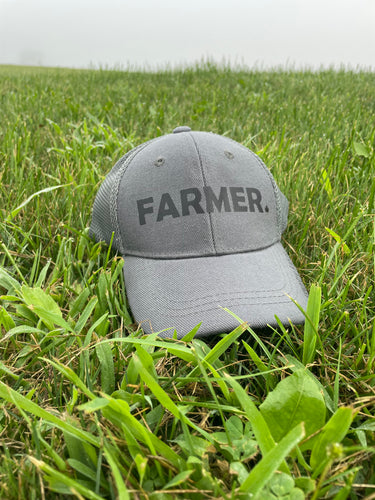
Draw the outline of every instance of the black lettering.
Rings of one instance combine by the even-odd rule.
[[[249,204],[249,211],[251,212],[255,212],[255,206],[256,206],[259,212],[263,213],[263,209],[261,203],[262,198],[261,194],[259,190],[255,188],[246,188],[247,195]]]
[[[244,193],[244,188],[240,187],[229,187],[232,199],[233,207],[234,211],[237,212],[243,212],[248,211],[247,205],[241,205],[241,203],[246,203],[245,194],[241,195],[240,193]]]
[[[161,196],[156,219],[159,222],[169,215],[174,218],[196,214],[212,213],[216,211],[221,212],[257,212],[263,213],[269,211],[268,205],[262,207],[262,196],[259,189],[251,187],[224,187],[216,188],[215,192],[211,186],[203,186],[202,188],[192,187],[180,190],[181,215],[174,201],[169,193],[163,193]],[[139,224],[144,226],[147,222],[147,214],[154,214],[154,209],[153,205],[154,201],[153,197],[137,200]],[[205,207],[202,199],[204,194],[205,198]]]
[[[170,216],[170,215],[174,218],[179,217],[180,215],[169,193],[164,193],[161,197],[159,208],[158,212],[157,219],[158,222],[163,220],[165,216]]]
[[[221,187],[219,196],[217,198],[211,186],[205,186],[204,189],[206,200],[206,207],[208,213],[214,212],[214,206],[220,213],[224,205],[224,212],[229,212],[231,211],[228,194],[226,187]]]
[[[180,191],[181,202],[182,214],[183,216],[190,215],[190,211],[189,207],[193,207],[196,213],[202,214],[204,211],[200,204],[201,199],[202,195],[199,189],[192,187],[194,188],[185,189]]]
[[[149,213],[153,213],[153,211],[154,211],[152,206],[146,207],[144,206],[147,204],[152,204],[153,202],[153,197],[150,197],[145,199],[137,200],[137,204],[139,217],[139,221],[140,225],[142,225],[146,224],[145,214]]]

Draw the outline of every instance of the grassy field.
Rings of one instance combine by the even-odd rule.
[[[204,64],[190,69],[155,73],[10,67],[0,68],[0,499],[40,500],[45,498],[134,499],[334,499],[375,499],[375,315],[374,292],[375,248],[375,74],[368,72],[233,71]],[[242,324],[231,333],[204,342],[188,336],[181,342],[144,335],[131,318],[124,292],[122,260],[88,238],[91,208],[97,189],[114,162],[128,150],[149,139],[172,131],[178,125],[225,134],[249,147],[261,156],[290,202],[290,216],[284,244],[310,293],[306,326],[253,331]]]

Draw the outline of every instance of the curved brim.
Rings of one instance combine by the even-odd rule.
[[[176,259],[153,259],[130,256],[125,256],[124,273],[127,294],[130,307],[135,319],[146,333],[161,332],[162,337],[172,337],[176,329],[178,338],[182,338],[198,324],[202,323],[196,336],[207,336],[231,331],[239,325],[239,321],[222,308],[227,308],[253,328],[260,328],[277,325],[275,315],[284,324],[304,324],[304,315],[294,303],[291,297],[305,310],[307,305],[307,292],[294,266],[281,244],[277,243],[265,249],[244,253],[196,258]]]

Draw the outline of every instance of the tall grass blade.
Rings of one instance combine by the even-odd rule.
[[[225,374],[226,380],[232,387],[242,408],[245,412],[247,417],[250,422],[256,439],[262,454],[264,456],[274,448],[276,444],[273,438],[269,428],[263,416],[257,408],[246,392],[239,383],[227,374]],[[281,470],[288,473],[290,472],[286,463],[281,463]]]
[[[38,460],[30,456],[29,459],[35,466],[46,474],[46,478],[49,483],[52,490],[64,494],[74,495],[80,497],[84,497],[90,500],[105,500],[104,498],[83,485],[79,482],[68,475],[54,469],[44,462],[45,461]]]
[[[300,423],[295,427],[271,450],[265,455],[263,457],[260,462],[256,464],[240,487],[240,492],[248,492],[255,496],[259,494],[261,490],[267,483],[278,468],[288,455],[298,444],[303,438],[305,434],[303,423]]]
[[[230,333],[224,336],[213,348],[209,350],[208,354],[201,360],[203,364],[209,364],[213,365],[216,360],[240,337],[247,328],[247,325],[241,324],[235,329]],[[199,367],[195,367],[190,373],[189,377],[195,377],[199,372]]]
[[[105,417],[121,429],[123,425],[127,426],[128,431],[132,433],[135,439],[136,439],[150,448],[151,454],[155,455],[159,454],[171,463],[178,467],[185,467],[185,463],[182,457],[176,453],[173,449],[156,436],[136,419],[131,413],[128,405],[125,401],[119,400],[106,396],[109,402],[108,406],[102,407],[102,412]]]
[[[69,380],[79,389],[90,399],[94,399],[96,397],[95,394],[90,391],[84,383],[74,371],[69,367],[64,365],[57,360],[53,361],[47,358],[43,358],[45,362],[46,362],[53,366]]]
[[[118,343],[131,344],[149,347],[161,348],[174,355],[189,363],[191,362],[195,363],[196,359],[190,348],[186,346],[180,341],[165,341],[153,340],[147,337],[151,336],[147,336],[146,338],[129,337],[110,339],[102,340],[101,343]]]
[[[22,203],[16,208],[12,210],[6,218],[5,220],[6,222],[10,222],[29,202],[36,197],[40,196],[39,195],[53,191],[57,189],[60,189],[68,186],[70,184],[66,184],[64,185],[60,185],[48,187],[34,193],[30,196]]]
[[[325,425],[322,430],[321,433],[316,441],[311,453],[310,464],[314,471],[314,477],[318,476],[324,467],[324,466],[327,461],[327,451],[333,444],[341,442],[347,434],[354,417],[355,411],[350,407],[340,407]]]
[[[100,447],[100,440],[88,432],[83,430],[76,426],[74,426],[65,421],[62,416],[57,416],[45,410],[38,405],[0,381],[0,398],[14,405],[22,410],[27,412],[52,424],[56,427],[71,434],[79,439],[87,442],[97,447]]]
[[[112,350],[110,344],[99,343],[95,346],[95,350],[98,357],[100,363],[101,375],[101,383],[103,392],[110,394],[114,393],[115,387],[115,370],[114,366]]]
[[[144,363],[144,360],[139,357],[138,355],[134,355],[134,360],[137,367],[140,375],[142,379],[152,392],[158,400],[167,410],[171,412],[174,417],[183,422],[197,431],[201,434],[207,439],[208,439],[211,443],[212,439],[209,434],[185,416],[179,409],[169,396],[164,390],[158,383],[155,379],[153,375],[149,372],[147,367]],[[142,349],[139,345],[138,349]]]
[[[104,453],[106,460],[107,460],[112,472],[117,490],[117,500],[130,500],[130,497],[119,468],[117,464],[117,460],[113,456],[111,451],[108,445],[104,447]]]
[[[312,284],[310,291],[308,300],[304,330],[303,354],[302,361],[305,366],[314,360],[316,351],[316,344],[318,336],[318,331],[321,303],[321,287]]]

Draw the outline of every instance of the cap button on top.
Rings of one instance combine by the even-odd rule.
[[[173,130],[173,132],[174,134],[184,132],[190,132],[191,130],[191,128],[187,126],[179,126],[177,127]]]

